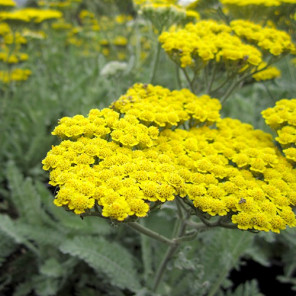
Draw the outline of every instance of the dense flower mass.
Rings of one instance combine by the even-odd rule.
[[[180,130],[171,131],[167,130],[161,133],[158,144],[155,148],[171,159],[175,164],[174,179],[178,180],[173,183],[178,195],[182,197],[188,196],[196,208],[213,216],[217,215],[222,216],[231,214],[233,222],[241,229],[254,229],[266,231],[271,230],[276,232],[289,226],[296,226],[296,219],[291,207],[296,204],[296,196],[294,191],[296,184],[295,170],[291,167],[285,158],[281,156],[279,152],[273,144],[271,136],[258,130],[254,130],[250,125],[241,123],[237,120],[229,119],[223,119],[217,125],[217,129],[212,129],[208,127],[194,128],[188,131]]]
[[[60,187],[54,202],[58,206],[65,206],[77,214],[82,214],[96,209],[105,217],[121,221],[131,217],[145,217],[155,202],[162,203],[180,198],[188,203],[196,210],[197,215],[206,213],[212,216],[222,216],[229,215],[238,228],[278,232],[288,226],[296,226],[296,220],[292,208],[296,203],[296,179],[295,170],[274,144],[270,135],[231,118],[221,119],[219,115],[220,104],[218,100],[205,96],[197,97],[187,90],[171,91],[162,87],[143,84],[136,84],[108,108],[102,110],[92,109],[86,117],[80,115],[62,118],[52,134],[61,137],[62,142],[50,150],[43,162],[43,168],[50,171],[50,184]],[[295,111],[296,106],[288,105]]]
[[[281,2],[280,0],[220,0],[221,3],[225,5],[231,5],[244,6],[255,5],[272,6],[278,6],[282,3]]]
[[[225,5],[243,6],[247,6],[254,5],[258,6],[260,5],[268,7],[277,6],[281,6],[279,5],[287,3],[291,4],[295,4],[296,2],[295,0],[220,0],[221,3]]]
[[[175,27],[172,27],[169,32],[165,32],[159,36],[159,40],[162,44],[163,49],[169,54],[171,58],[181,64],[181,67],[185,68],[186,66],[198,67],[200,63],[205,63],[211,60],[224,63],[231,63],[242,66],[246,65],[258,66],[262,61],[262,55],[260,51],[252,45],[244,44],[240,39],[240,38],[231,34],[231,28],[225,24],[219,23],[213,20],[206,20],[193,24],[191,23],[186,25],[184,29],[179,29]]]
[[[206,95],[197,97],[188,90],[186,88],[179,91],[170,91],[167,89],[160,86],[156,86],[139,84],[136,84],[128,90],[126,94],[120,97],[112,106],[113,108],[121,113],[134,115],[142,122],[147,125],[152,124],[159,127],[169,128],[173,126],[178,126],[189,120],[191,127],[200,124],[212,124],[220,119],[219,111],[221,108],[221,104],[217,99],[213,99]]]
[[[259,71],[251,76],[257,81],[263,81],[273,79],[278,77],[281,75],[281,71],[277,68],[273,66],[267,66],[267,63],[263,62],[258,66],[257,70],[253,70],[255,71]]]
[[[44,21],[53,19],[57,19],[62,17],[62,13],[58,11],[47,9],[49,10],[44,10],[32,8],[25,8],[21,9],[9,12],[1,12],[0,15],[0,19],[1,21],[10,22],[29,22],[40,23]]]
[[[250,42],[254,43],[263,50],[264,50],[275,56],[280,55],[284,53],[296,53],[296,48],[292,41],[291,36],[287,33],[285,31],[281,31],[274,28],[263,27],[257,24],[244,20],[236,20],[229,23],[234,32],[240,37],[244,38]]]
[[[5,7],[3,8],[7,7],[10,8],[8,7],[12,7],[16,6],[16,4],[13,0],[0,0],[0,7]]]
[[[18,82],[22,81],[26,81],[30,76],[31,74],[31,70],[27,69],[22,69],[16,68],[10,71],[0,71],[0,81],[4,83],[10,83],[14,81]]]
[[[262,63],[262,59],[267,53],[276,56],[288,53],[294,53],[296,48],[292,41],[290,36],[285,32],[272,28],[266,28],[249,21],[241,20],[231,21],[230,26],[211,20],[206,20],[193,24],[188,24],[182,29],[173,26],[168,32],[162,33],[159,38],[163,48],[173,60],[180,64],[184,68],[188,66],[197,67],[212,60],[218,63],[231,63],[244,70],[246,65],[250,67],[255,67]],[[252,43],[248,44],[244,43],[243,40]],[[259,52],[258,48],[262,49]]]
[[[4,52],[0,52],[0,61],[11,64],[14,64],[25,61],[28,59],[28,55],[26,53],[22,53],[20,52],[13,54],[15,53]]]
[[[276,137],[276,141],[280,144],[287,159],[291,161],[294,165],[296,162],[296,99],[292,99],[290,100],[286,99],[282,99],[276,103],[276,106],[272,108],[269,108],[262,112],[262,114],[265,120],[267,125],[268,125],[277,132],[278,136]]]

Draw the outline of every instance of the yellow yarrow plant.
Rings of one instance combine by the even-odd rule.
[[[244,230],[254,230],[279,232],[288,226],[292,227],[296,226],[296,220],[293,208],[296,204],[296,183],[295,170],[274,144],[270,135],[231,118],[221,119],[219,114],[220,104],[218,100],[205,96],[198,97],[187,90],[171,91],[162,87],[148,84],[136,84],[108,108],[102,110],[96,109],[91,110],[87,117],[80,115],[62,118],[52,134],[60,137],[63,141],[58,145],[51,148],[43,162],[43,168],[50,171],[50,185],[59,187],[54,202],[58,206],[64,206],[79,215],[97,215],[119,221],[134,221],[139,218],[147,216],[156,205],[170,202],[177,199],[190,208],[202,221],[212,216],[228,217],[234,227]],[[223,221],[222,226],[231,227],[229,223]]]

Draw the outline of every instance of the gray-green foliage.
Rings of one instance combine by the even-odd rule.
[[[256,280],[251,280],[253,281],[248,281],[238,286],[234,291],[221,292],[216,296],[263,296],[263,294],[259,292],[258,284]]]
[[[281,255],[284,268],[283,273],[283,275],[281,275],[277,278],[282,282],[291,285],[294,292],[296,291],[296,279],[295,275],[296,271],[296,264],[295,260],[296,252],[295,253],[296,245],[296,233],[295,229],[289,229],[280,236],[278,240],[282,245],[283,247],[283,251]]]

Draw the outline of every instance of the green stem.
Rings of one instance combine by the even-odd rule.
[[[223,82],[212,91],[211,90],[210,94],[213,94],[223,87],[228,82],[232,79],[235,78],[236,74],[237,76],[237,72],[236,72],[231,75],[227,77],[226,78]]]
[[[232,83],[224,95],[221,100],[221,104],[223,104],[229,97],[232,93],[238,86],[240,84],[239,81],[240,80],[234,79]]]
[[[208,66],[207,64],[204,68],[204,85],[207,86],[208,86],[209,82],[209,71]]]
[[[213,83],[214,82],[217,70],[217,63],[214,63],[213,71],[209,84],[207,86],[206,92],[207,94],[211,92],[211,90]]]
[[[158,233],[151,230],[135,222],[127,222],[126,224],[133,229],[154,239],[167,244],[171,246],[173,246],[177,243],[175,241],[167,238]]]
[[[175,200],[176,202],[178,214],[179,219],[183,220],[183,216],[182,207],[181,201],[177,198]]]
[[[141,240],[141,250],[142,258],[144,269],[144,278],[146,283],[148,283],[152,273],[153,273],[152,268],[152,256],[151,241],[149,237],[143,234],[140,234]],[[145,226],[145,219],[142,219],[138,222],[143,226]]]
[[[167,265],[172,256],[175,254],[178,249],[179,245],[179,243],[177,243],[178,239],[182,237],[184,234],[185,233],[187,224],[186,224],[185,220],[180,226],[177,237],[174,241],[176,242],[173,245],[169,246],[162,261],[157,270],[155,278],[154,279],[152,292],[156,292],[164,274]]]
[[[182,83],[180,77],[179,67],[177,63],[176,66],[176,78],[179,90],[180,89],[182,89]]]
[[[275,104],[276,100],[271,92],[268,87],[265,83],[262,83],[262,84],[264,87],[267,93]]]
[[[156,55],[153,63],[152,74],[151,73],[150,83],[152,83],[153,85],[155,78],[156,72],[159,61],[161,47],[161,43],[159,42],[158,42],[156,51]]]
[[[192,82],[185,68],[181,68],[189,85],[190,90],[194,93],[194,91],[193,87]]]

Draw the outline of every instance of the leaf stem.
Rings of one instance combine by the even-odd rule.
[[[180,241],[178,243],[178,239],[180,239],[184,234],[185,233],[187,224],[186,225],[187,216],[186,220],[183,220],[180,226],[178,232],[177,237],[178,238],[174,239],[173,238],[174,244],[170,245],[167,250],[163,259],[157,270],[156,275],[154,279],[152,291],[156,292],[164,274],[167,265],[172,256],[175,254],[178,249]]]
[[[177,63],[176,65],[176,78],[179,89],[182,89],[182,83],[180,77],[179,67]]]
[[[184,74],[189,86],[190,90],[194,93],[194,91],[193,87],[192,82],[185,68],[181,68]]]
[[[161,43],[159,42],[158,42],[156,50],[156,54],[155,58],[153,62],[152,72],[150,80],[150,83],[154,84],[156,72],[159,61],[161,47]]]
[[[173,245],[177,244],[176,243],[175,241],[167,238],[158,233],[151,230],[135,222],[127,222],[126,224],[131,228],[154,239],[172,246]]]
[[[211,92],[211,90],[213,83],[214,82],[217,70],[217,63],[214,63],[212,75],[209,83],[207,86],[206,92],[207,94]]]

